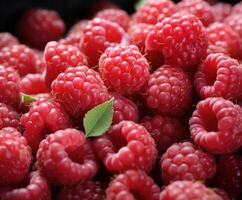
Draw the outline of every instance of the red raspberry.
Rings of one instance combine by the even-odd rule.
[[[155,140],[157,149],[161,155],[162,151],[163,152],[174,143],[178,142],[184,138],[187,132],[181,122],[174,118],[159,116],[161,115],[156,115],[152,116],[147,116],[141,120],[141,125],[143,125]]]
[[[242,2],[240,2],[236,4],[232,7],[232,12],[231,10],[232,13],[230,14],[242,14]]]
[[[221,97],[232,100],[236,100],[242,96],[242,68],[237,60],[223,54],[210,54],[198,68],[197,72],[195,73],[194,80],[195,89],[201,98],[216,97]]]
[[[20,78],[18,74],[14,69],[10,68],[5,68],[5,67],[0,65],[0,86],[1,90],[0,97],[0,102],[10,105],[16,108],[17,107],[20,100],[20,89],[19,84],[20,82]]]
[[[176,115],[180,115],[184,113],[190,104],[192,96],[192,85],[190,80],[187,74],[178,68],[174,68],[168,65],[164,65],[158,69],[151,75],[147,86],[144,93],[144,98],[147,104],[150,108],[154,109],[162,114],[171,115],[171,116]]]
[[[103,160],[105,167],[110,171],[114,173],[118,173],[123,172],[130,169],[141,169],[146,171],[150,171],[154,164],[157,153],[155,146],[155,143],[153,139],[144,127],[131,121],[124,121],[112,126],[109,130],[107,134],[102,136],[98,138],[93,141],[93,147],[96,153],[100,160]]]
[[[228,3],[224,3],[220,2],[221,3],[217,3],[214,5],[212,7],[213,14],[215,21],[222,22],[226,17],[230,15],[232,9],[232,5]]]
[[[80,183],[77,185],[71,188],[63,188],[58,195],[58,196],[57,200],[82,200],[80,199],[87,200],[105,200],[105,192],[100,182],[97,182],[89,181],[85,183]]]
[[[134,16],[134,21],[138,22],[137,23],[156,24],[158,21],[158,16],[161,20],[163,19],[170,16],[176,12],[176,6],[172,1],[168,0],[151,0],[138,10]]]
[[[20,128],[20,121],[19,123],[20,118],[20,114],[12,108],[12,107],[0,102],[0,130],[5,127],[11,127],[15,128],[19,130]]]
[[[21,119],[21,123],[25,130],[24,133],[25,138],[27,139],[28,145],[32,148],[33,152],[36,152],[38,148],[40,141],[48,134],[58,130],[63,129],[70,127],[70,120],[67,115],[59,104],[55,102],[52,102],[46,99],[40,99],[32,104],[28,113],[22,115]]]
[[[229,196],[228,196],[227,192],[221,189],[216,188],[215,190],[214,188],[214,192],[222,198],[222,200],[230,200]]]
[[[75,33],[68,35],[64,38],[60,40],[59,41],[58,43],[66,45],[70,45],[75,47],[79,49],[80,49],[80,45],[81,37],[82,37],[81,32],[79,33]]]
[[[80,182],[92,178],[96,174],[97,170],[97,163],[95,159],[95,156],[89,143],[89,141],[86,141],[85,138],[84,133],[75,129],[67,129],[63,130],[60,130],[48,136],[40,144],[37,154],[38,167],[48,179],[51,183],[66,186],[70,185],[74,185]]]
[[[17,70],[20,76],[23,76],[29,73],[35,73],[36,71],[35,65],[36,65],[35,57],[34,53],[31,49],[24,45],[12,45],[14,46],[9,46],[1,49],[0,52],[0,64],[6,67],[12,67]]]
[[[24,13],[18,24],[18,28],[17,31],[19,36],[22,40],[25,43],[31,46],[31,47],[42,48],[46,45],[47,42],[57,40],[62,36],[65,31],[65,25],[64,23],[56,11],[41,9],[31,9]]]
[[[69,36],[73,34],[80,34],[81,36],[81,33],[84,29],[88,23],[88,20],[81,20],[77,22],[72,26],[70,28],[67,35]]]
[[[50,42],[46,45],[44,53],[44,58],[46,65],[46,74],[45,78],[47,86],[49,86],[50,87],[52,82],[60,73],[65,71],[68,67],[74,67],[87,64],[86,63],[86,59],[84,55],[80,51],[77,47],[70,45],[66,45],[56,42]]]
[[[182,0],[181,2],[177,4],[178,10],[179,11],[183,11],[188,12],[194,15],[200,20],[201,20],[205,27],[206,26],[207,26],[213,22],[214,22],[214,17],[213,13],[212,8],[208,3],[202,0]]]
[[[20,82],[20,91],[26,94],[32,94],[45,93],[49,92],[49,90],[46,86],[44,76],[43,74],[29,74],[22,78],[22,80]]]
[[[113,105],[114,111],[112,123],[115,124],[116,124],[124,120],[127,120],[137,122],[138,120],[139,115],[137,106],[134,102],[129,99],[124,97],[117,93],[111,93],[109,98],[114,97],[114,101]]]
[[[129,46],[117,46],[111,47],[106,49],[105,53],[100,57],[99,64],[99,68],[102,78],[107,86],[112,90],[116,91],[122,94],[130,95],[141,90],[142,88],[147,82],[149,78],[149,64],[147,60],[141,54],[136,46],[131,45]]]
[[[209,46],[211,45],[218,46],[222,48],[223,48],[223,43],[227,44],[225,45],[226,49],[221,52],[227,52],[228,55],[235,56],[233,57],[239,56],[240,52],[242,49],[242,45],[241,40],[238,34],[229,26],[225,24],[217,22],[216,22],[212,24],[207,28],[207,30],[209,38]],[[216,53],[222,53],[220,52],[213,52]],[[222,43],[222,47],[221,45]]]
[[[14,45],[19,44],[18,39],[10,33],[6,32],[1,32],[0,35],[0,49],[4,48],[5,47]]]
[[[42,73],[44,72],[46,67],[45,64],[43,57],[43,52],[39,50],[34,49],[35,58],[36,62],[36,68],[38,73]]]
[[[107,89],[104,84],[98,73],[91,69],[85,66],[80,66],[75,68],[69,67],[65,72],[58,75],[57,79],[52,82],[52,92],[56,101],[60,103],[65,110],[72,116],[77,117],[82,116],[88,111],[92,108],[102,103],[108,99],[108,94]]]
[[[110,9],[105,9],[98,12],[95,17],[97,18],[101,18],[109,21],[114,22],[121,26],[124,30],[127,30],[129,25],[130,19],[129,15],[123,10],[119,9],[109,8]]]
[[[150,177],[144,172],[140,170],[137,171],[133,170],[129,170],[121,174],[120,174],[111,181],[106,191],[107,197],[108,200],[132,200],[136,199],[149,200],[159,200],[160,189],[159,188],[154,182],[151,177]]]
[[[230,101],[222,98],[208,98],[199,102],[197,105],[197,108],[194,112],[189,122],[191,135],[194,141],[197,145],[211,153],[216,154],[224,154],[229,153],[239,148],[242,144],[242,108],[239,106],[234,104]]]
[[[167,184],[174,181],[179,180],[202,181],[211,180],[216,172],[216,164],[215,160],[213,156],[201,150],[190,142],[185,142],[181,143],[172,144],[162,156],[160,164],[162,180]]]
[[[23,183],[19,186],[15,188],[13,187],[9,187],[1,188],[0,190],[0,194],[1,200],[50,200],[51,198],[50,189],[48,185],[47,180],[37,171],[33,172],[32,172],[22,181]]]
[[[14,128],[7,127],[0,130],[0,144],[1,148],[0,155],[0,184],[2,185],[15,184],[21,181],[25,176],[28,171],[29,167],[31,163],[31,156],[30,149],[27,145],[25,138]]]
[[[203,184],[199,182],[185,181],[175,181],[166,187],[162,192],[160,196],[160,200],[186,200],[221,200],[223,199],[214,192],[214,191],[209,188],[208,188]]]
[[[208,44],[208,38],[207,34],[206,29],[200,21],[193,15],[185,13],[177,13],[169,17],[165,18],[162,22],[156,24],[153,29],[148,35],[146,41],[146,52],[149,54],[157,54],[156,58],[163,59],[165,63],[170,64],[175,67],[181,67],[185,70],[194,70],[206,53]],[[156,64],[159,61],[155,61]]]
[[[81,43],[80,45],[83,52],[87,57],[89,65],[93,67],[97,66],[99,58],[106,48],[111,46],[116,43],[121,43],[124,39],[126,40],[125,36],[126,36],[124,31],[118,24],[102,19],[97,18],[90,21],[89,21],[85,28],[84,28],[81,39]]]
[[[142,54],[145,54],[145,41],[149,32],[152,30],[153,26],[153,25],[142,23],[132,25],[128,30],[128,32],[130,39],[130,43],[137,46]]]

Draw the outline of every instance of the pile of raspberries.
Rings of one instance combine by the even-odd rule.
[[[78,21],[67,30],[65,23],[56,11],[41,9],[27,10],[22,16],[16,26],[16,36],[6,32],[0,33],[0,200],[230,200],[241,200],[242,194],[242,64],[242,2],[234,5],[212,1],[196,0],[183,0],[176,4],[170,0],[149,0],[131,16],[113,4],[107,4],[90,19]],[[114,113],[111,127],[103,135],[96,137],[87,137],[83,127],[83,118],[88,111],[110,99],[114,99],[113,107]],[[23,95],[29,95],[32,101],[24,101]]]

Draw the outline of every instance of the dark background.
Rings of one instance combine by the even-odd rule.
[[[90,14],[90,8],[97,4],[100,0],[0,0],[0,32],[8,31],[14,33],[16,23],[24,11],[30,8],[44,8],[56,10],[61,16],[64,20],[68,28],[72,24],[79,19],[91,17]],[[130,13],[134,12],[134,5],[137,0],[111,0]],[[225,1],[224,2],[234,3],[239,2],[239,0],[229,1]],[[174,1],[177,2],[179,1]]]

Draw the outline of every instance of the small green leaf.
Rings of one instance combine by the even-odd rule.
[[[141,7],[146,4],[149,0],[139,0],[135,5],[136,12],[140,7]]]
[[[99,136],[103,134],[108,130],[112,123],[113,113],[113,104],[114,100],[112,97],[112,99],[105,102],[95,107],[86,113],[84,118],[83,120],[85,131],[87,137],[94,137]]]
[[[32,102],[35,102],[36,100],[36,98],[32,96],[22,93],[21,94],[21,102],[25,103],[23,104],[28,104]]]

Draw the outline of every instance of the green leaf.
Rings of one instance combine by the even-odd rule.
[[[25,103],[23,104],[28,104],[32,102],[35,102],[36,100],[36,98],[30,95],[29,95],[22,93],[21,94],[21,102]]]
[[[105,102],[95,107],[86,113],[83,120],[85,131],[87,137],[96,137],[102,135],[108,130],[112,123],[113,113],[113,104],[114,100],[112,97],[112,99]]]
[[[146,4],[149,0],[139,0],[135,5],[136,12],[140,7],[141,7]]]

